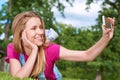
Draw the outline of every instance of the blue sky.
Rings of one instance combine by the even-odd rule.
[[[5,1],[5,0],[0,0],[0,10],[2,6],[3,3],[4,5]]]
[[[101,3],[100,2],[95,4],[96,3],[92,4],[91,3],[91,8],[88,13],[85,9],[86,7],[85,1],[86,3],[86,0],[75,0],[74,4],[73,2],[73,7],[72,7],[67,3],[66,3],[62,0],[65,5],[66,5],[65,12],[64,12],[66,17],[64,19],[59,12],[54,8],[52,10],[54,11],[55,15],[54,16],[56,17],[57,21],[65,24],[70,24],[77,28],[84,27],[88,26],[86,27],[88,27],[92,25],[95,25],[96,23],[96,21],[95,21],[98,15],[98,11],[101,9],[100,6]],[[0,10],[3,3],[6,3],[4,2],[8,0],[0,0]]]
[[[101,5],[100,7],[101,3],[100,1],[96,3],[92,3],[91,6],[90,10],[89,11],[88,13],[85,9],[86,7],[86,0],[75,0],[74,4],[73,2],[73,7],[72,7],[66,3],[64,3],[66,6],[65,10],[65,14],[66,18],[63,18],[56,9],[53,9],[53,10],[55,13],[55,15],[57,19],[57,21],[67,24],[72,24],[73,26],[78,28],[83,27],[90,27],[91,25],[95,25],[96,23],[96,19],[98,16],[98,11],[101,10]]]

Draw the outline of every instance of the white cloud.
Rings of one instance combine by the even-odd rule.
[[[76,27],[80,27],[84,26],[87,27],[93,25],[97,24],[96,23],[95,19],[96,19],[98,15],[98,11],[101,9],[100,6],[101,2],[94,4],[96,3],[92,3],[91,6],[91,7],[88,13],[85,9],[86,7],[86,0],[75,0],[74,4],[73,2],[73,7],[72,7],[66,3],[64,1],[65,6],[66,4],[65,12],[64,12],[66,17],[64,18],[61,16],[59,12],[55,9],[52,10],[55,12],[55,16],[58,22],[61,22],[66,24],[70,24]]]

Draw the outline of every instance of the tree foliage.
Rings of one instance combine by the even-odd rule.
[[[99,15],[97,19],[98,23],[98,24],[95,26],[100,27],[98,26],[102,24],[102,15],[105,15],[107,17],[114,17],[116,21],[115,24],[115,31],[114,36],[112,40],[105,50],[101,53],[104,53],[95,60],[95,61],[89,63],[87,64],[93,67],[94,66],[95,68],[95,66],[99,68],[97,68],[99,73],[100,69],[102,73],[100,74],[103,75],[103,79],[101,80],[108,80],[109,77],[109,80],[114,80],[112,79],[119,80],[120,76],[116,74],[120,74],[119,71],[120,73],[119,67],[120,69],[120,58],[117,56],[120,56],[120,44],[119,46],[120,42],[119,43],[120,39],[119,35],[120,31],[120,26],[119,22],[120,18],[120,7],[119,3],[120,4],[119,0],[104,0],[106,1],[102,1],[101,6],[102,9],[103,10],[99,11]],[[87,3],[86,4],[90,6],[90,4],[94,2],[99,2],[96,0],[87,0]]]

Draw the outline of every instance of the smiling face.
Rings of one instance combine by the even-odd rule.
[[[35,17],[31,17],[27,22],[25,26],[27,27],[25,27],[26,33],[26,35],[28,39],[29,40],[33,43],[37,45],[37,46],[41,46],[44,42],[44,38],[43,40],[44,36],[44,28],[39,18]]]

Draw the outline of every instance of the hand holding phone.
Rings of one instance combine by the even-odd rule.
[[[112,23],[111,22],[107,17],[103,16],[102,17],[103,25],[105,25],[105,27],[110,28],[112,28]]]

